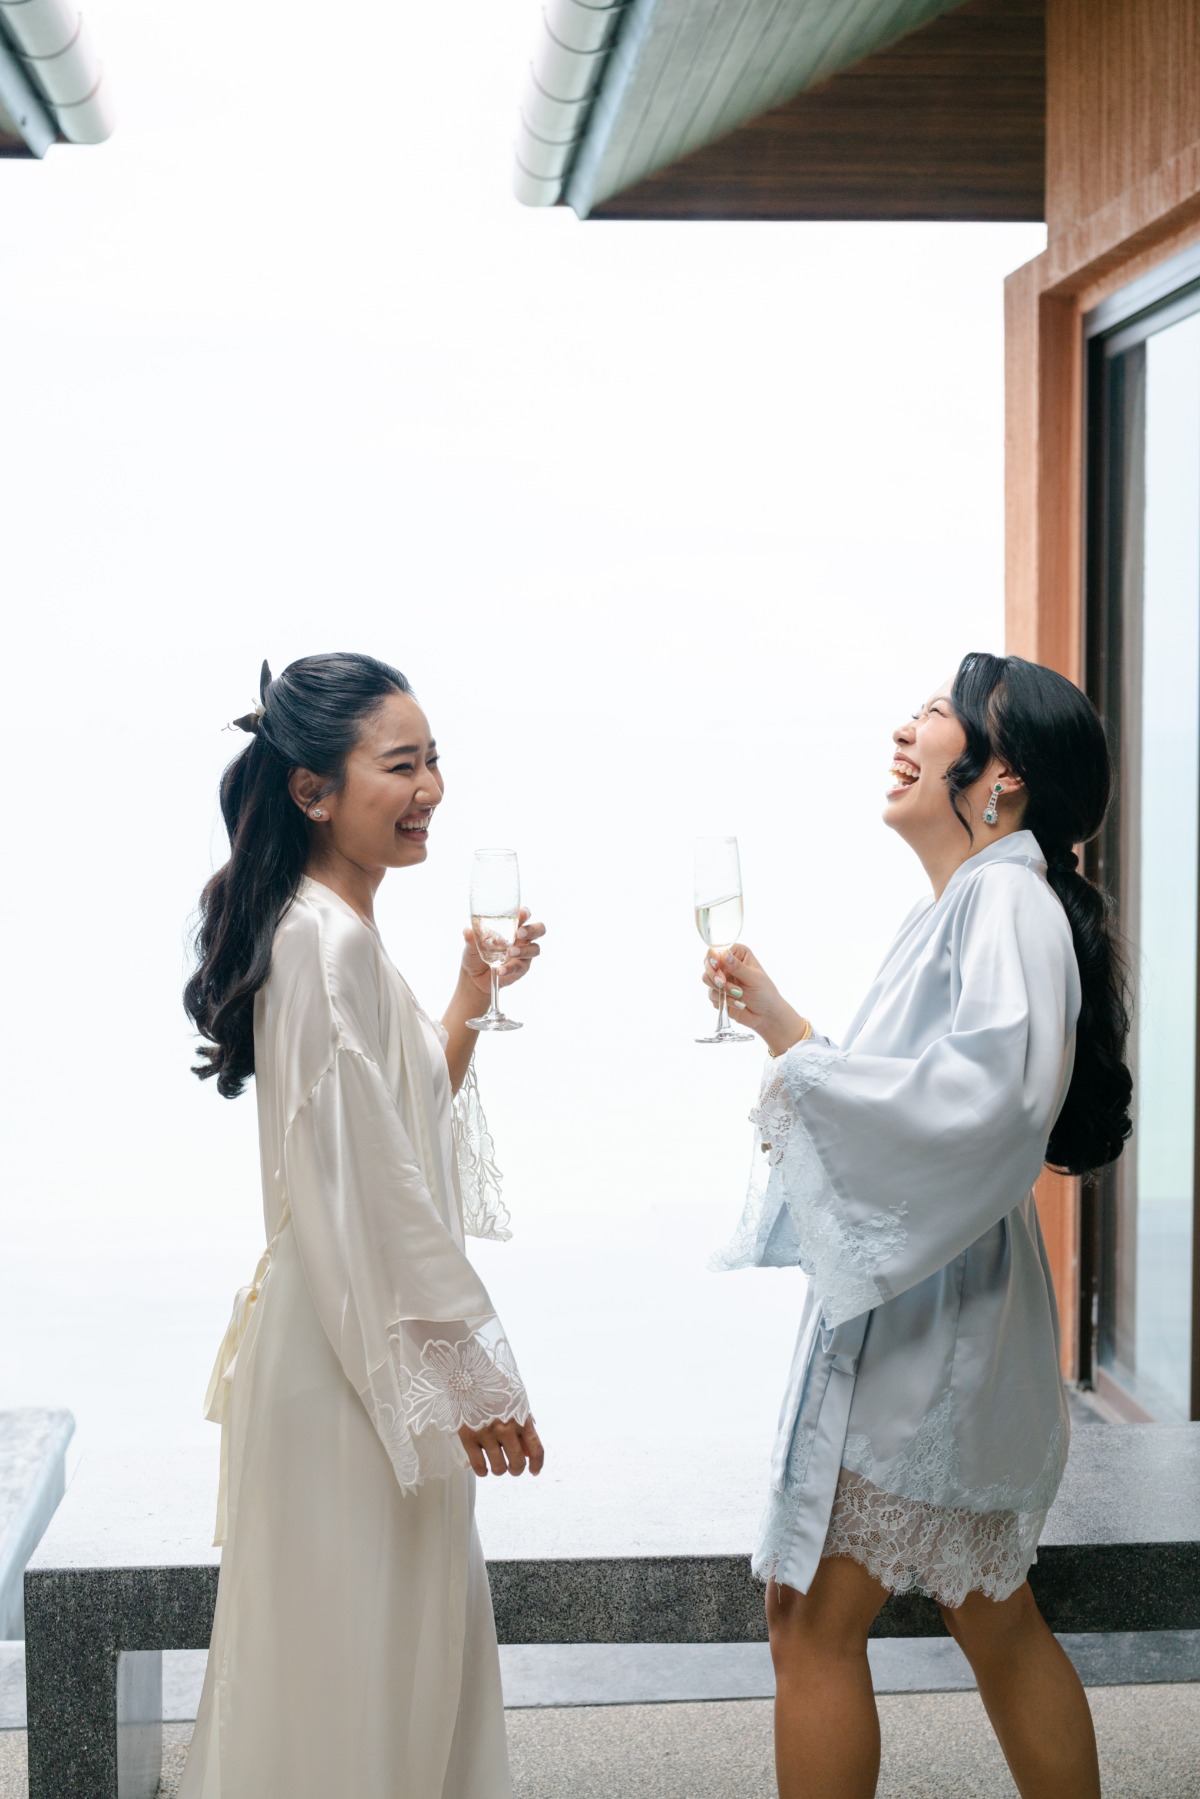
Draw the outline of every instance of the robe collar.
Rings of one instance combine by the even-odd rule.
[[[379,939],[378,926],[363,917],[360,913],[329,886],[303,874],[297,889],[297,897],[315,898],[321,902],[329,904],[355,920]]]
[[[952,875],[941,896],[943,900],[964,880],[981,866],[994,863],[1013,862],[1030,867],[1045,877],[1047,869],[1046,860],[1036,836],[1027,828],[1007,835],[973,854]]]

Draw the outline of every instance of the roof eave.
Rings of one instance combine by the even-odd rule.
[[[43,156],[51,143],[95,144],[107,140],[113,130],[114,120],[105,73],[85,22],[74,0],[0,0],[0,42],[8,83],[18,110],[12,109],[3,93],[0,97],[33,155]],[[34,99],[36,111],[29,106],[28,95]],[[45,129],[47,120],[51,131],[47,140]]]

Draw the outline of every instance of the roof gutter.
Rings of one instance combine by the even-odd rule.
[[[0,31],[0,107],[16,128],[32,156],[42,159],[57,137],[57,127],[24,72],[23,66],[9,48],[4,35]]]
[[[661,0],[631,0],[628,19],[612,55],[608,60],[588,123],[586,139],[573,162],[568,181],[564,183],[564,197],[580,219],[587,219],[595,202],[599,175],[643,49],[659,10]]]
[[[34,154],[43,156],[48,145],[60,136],[70,143],[93,144],[106,140],[113,130],[114,120],[101,64],[80,13],[71,0],[0,0],[0,61],[13,65],[40,101],[42,116],[52,122],[51,136],[46,142],[42,125],[33,132],[42,148],[37,148],[2,89],[0,95]]]
[[[522,105],[515,149],[514,192],[521,203],[531,206],[552,206],[558,203],[588,129],[593,106],[618,42],[623,40],[625,15],[639,8],[636,0],[546,0],[540,37],[535,52]]]

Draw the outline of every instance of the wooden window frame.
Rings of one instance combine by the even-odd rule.
[[[1130,511],[1128,446],[1132,415],[1142,401],[1130,380],[1130,355],[1143,351],[1149,337],[1200,310],[1200,244],[1171,259],[1105,299],[1084,316],[1084,557],[1083,658],[1087,690],[1109,723],[1118,768],[1136,792],[1137,772],[1121,749],[1125,719],[1137,719],[1141,701],[1140,653],[1125,629],[1125,579]],[[1118,1239],[1123,1226],[1122,1183],[1129,1173],[1118,1162],[1080,1192],[1078,1374],[1119,1417],[1141,1421],[1151,1416],[1101,1363],[1105,1300],[1116,1280]],[[1122,928],[1135,945],[1138,934],[1130,876],[1140,859],[1136,811],[1124,806],[1120,783],[1105,831],[1087,847],[1085,867],[1090,877],[1122,899]],[[1198,994],[1193,1202],[1190,1419],[1200,1421],[1200,998]],[[1137,1020],[1135,1011],[1131,1044],[1136,1067]]]

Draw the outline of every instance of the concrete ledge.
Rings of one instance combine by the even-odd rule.
[[[656,1558],[488,1563],[501,1643],[726,1643],[765,1640],[764,1589],[750,1574],[746,1557]],[[1055,1632],[1084,1633],[1200,1629],[1200,1543],[1125,1546],[1046,1545],[1029,1579],[1047,1622]],[[920,1595],[893,1595],[872,1627],[872,1637],[909,1638],[946,1635],[937,1605]]]
[[[84,1462],[25,1576],[30,1798],[152,1799],[161,1755],[161,1650],[206,1647],[216,1592],[218,1556],[208,1545],[215,1472],[211,1455],[93,1457]],[[589,1446],[558,1453],[555,1478],[534,1483],[481,1483],[480,1512],[500,1639],[505,1644],[738,1643],[764,1638],[763,1590],[748,1572],[748,1549],[758,1505],[743,1504],[750,1482],[696,1466],[678,1445],[657,1444],[628,1458],[619,1488],[604,1484]],[[1091,1427],[1078,1433],[1062,1492],[1049,1521],[1032,1583],[1052,1629],[1073,1633],[1200,1628],[1200,1425]],[[876,1636],[916,1638],[943,1634],[940,1616],[930,1601],[909,1594],[891,1599],[876,1624]]]

